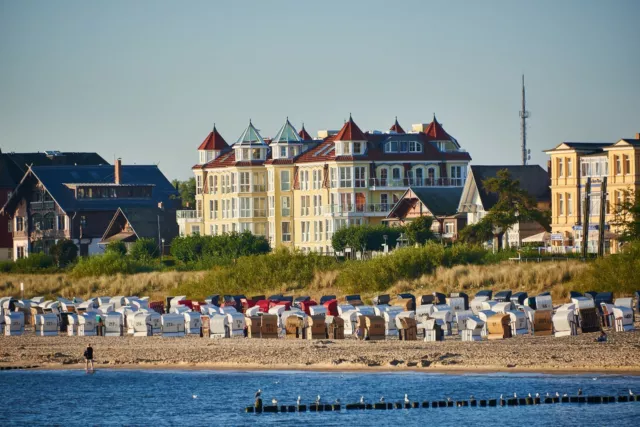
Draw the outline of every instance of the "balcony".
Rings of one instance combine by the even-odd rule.
[[[387,216],[393,205],[389,203],[379,203],[375,204],[358,204],[334,205],[324,206],[322,210],[324,215],[335,215],[337,216],[355,214],[353,215],[372,216]]]
[[[202,222],[202,217],[197,214],[199,213],[195,210],[177,210],[176,213],[176,218],[180,223],[180,220],[183,220],[183,222],[193,223],[194,222]]]
[[[370,190],[391,189],[406,189],[411,186],[412,187],[463,187],[465,180],[462,178],[410,178],[394,179],[372,178],[369,180]]]
[[[34,201],[30,202],[30,207],[32,211],[34,211],[53,210],[55,205],[53,201]]]

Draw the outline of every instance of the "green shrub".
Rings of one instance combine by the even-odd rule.
[[[364,246],[366,251],[378,251],[382,249],[382,245],[385,243],[384,236],[387,235],[387,243],[391,249],[396,246],[397,239],[404,230],[404,227],[391,227],[384,225],[374,225],[364,224],[362,225],[345,227],[334,232],[332,239],[332,246],[335,251],[343,251],[347,246],[356,250],[361,250]]]
[[[232,232],[214,236],[206,236],[194,235],[176,238],[172,241],[171,250],[172,256],[177,260],[183,263],[200,262],[205,259],[210,259],[204,264],[211,264],[211,260],[219,258],[223,258],[228,261],[243,256],[263,254],[270,252],[270,247],[267,239],[263,236],[256,236],[247,231],[242,233]],[[218,264],[217,260],[214,264]]]
[[[129,253],[130,257],[136,260],[145,262],[149,261],[154,258],[159,256],[159,252],[158,247],[153,239],[147,238],[140,238],[133,243],[130,248]]]
[[[78,248],[76,244],[72,241],[68,239],[61,239],[56,242],[50,249],[50,253],[54,260],[55,264],[59,267],[64,267],[73,263],[77,258],[78,252]]]
[[[589,268],[574,281],[576,290],[584,292],[588,291],[605,292],[612,292],[619,294],[634,295],[632,294],[640,289],[640,280],[639,276],[640,268],[640,241],[635,241],[625,245],[621,253],[609,255],[603,258],[599,258],[590,264]]]
[[[105,253],[113,253],[118,254],[123,256],[127,254],[127,248],[125,243],[121,241],[112,241],[107,245],[105,249]]]
[[[28,257],[22,258],[15,261],[11,271],[15,273],[30,273],[49,272],[55,269],[54,257],[41,253],[31,253]]]
[[[117,253],[106,253],[102,255],[96,255],[88,257],[80,258],[78,262],[73,268],[71,272],[72,276],[78,277],[111,275],[120,274],[130,274],[160,270],[162,267],[159,262],[146,262],[138,260],[128,256],[123,256]]]
[[[433,217],[427,216],[419,216],[408,223],[405,227],[406,231],[405,232],[410,244],[423,244],[430,240],[434,238],[434,233],[430,230],[433,223]]]

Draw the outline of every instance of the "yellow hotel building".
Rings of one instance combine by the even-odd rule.
[[[298,133],[288,118],[273,138],[263,138],[251,122],[235,143],[230,147],[215,127],[198,148],[200,162],[192,168],[196,179],[196,216],[189,230],[208,235],[247,230],[267,237],[272,247],[293,247],[306,251],[332,253],[331,239],[334,231],[349,225],[381,222],[409,187],[463,187],[470,156],[442,127],[435,118],[431,123],[414,125],[411,132],[406,133],[396,121],[388,132],[362,132],[351,117],[339,131],[319,131],[319,139],[313,139],[303,127]]]
[[[554,247],[562,247],[566,250],[579,250],[582,239],[582,226],[584,211],[584,194],[587,178],[591,178],[590,207],[588,242],[589,252],[597,252],[598,229],[601,200],[601,185],[603,177],[607,176],[607,200],[605,224],[609,231],[604,235],[608,248],[613,252],[617,251],[616,229],[610,225],[616,205],[622,202],[625,191],[640,191],[640,133],[633,139],[626,138],[613,143],[564,142],[553,149],[545,151],[551,158],[552,226],[552,238]]]

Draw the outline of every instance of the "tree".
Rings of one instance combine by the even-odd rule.
[[[112,241],[107,245],[105,249],[105,253],[114,253],[122,256],[126,255],[127,251],[127,248],[124,242],[120,241]]]
[[[536,201],[527,191],[521,188],[519,180],[512,178],[510,172],[506,169],[498,171],[496,177],[488,178],[483,181],[484,188],[489,192],[497,194],[498,200],[488,212],[472,230],[461,234],[470,238],[486,237],[488,229],[498,238],[498,251],[502,245],[502,238],[509,228],[519,222],[533,221],[538,223],[548,231],[550,227],[550,212],[538,209]]]
[[[196,186],[195,177],[192,177],[185,181],[181,181],[177,179],[173,179],[172,183],[179,193],[182,201],[182,208],[195,208],[195,202]]]
[[[347,246],[356,250],[381,250],[383,244],[385,243],[384,236],[387,235],[387,243],[390,247],[395,246],[396,242],[400,235],[404,231],[404,227],[390,227],[386,225],[374,225],[365,224],[361,225],[346,227],[340,229],[333,234],[332,239],[332,246],[335,251],[343,251]]]
[[[158,247],[153,239],[147,238],[140,238],[134,242],[131,246],[129,253],[132,258],[141,261],[148,261],[154,258],[159,256]]]
[[[434,238],[434,233],[430,230],[433,223],[433,218],[429,216],[421,216],[416,218],[410,222],[405,226],[405,234],[408,239],[410,244],[423,244],[430,240]]]
[[[621,241],[625,242],[635,240],[640,240],[640,197],[631,189],[623,191],[623,197],[622,202],[614,205],[614,217],[611,223],[619,232]]]
[[[50,249],[50,254],[53,258],[55,263],[60,267],[64,267],[72,263],[76,260],[78,252],[78,248],[75,243],[70,240],[66,239],[61,239],[56,242]]]

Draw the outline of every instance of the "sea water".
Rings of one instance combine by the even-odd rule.
[[[592,405],[580,404],[555,404],[513,407],[496,407],[428,408],[393,410],[344,410],[345,403],[357,403],[363,395],[368,403],[378,402],[382,396],[388,402],[402,401],[406,392],[411,401],[466,400],[472,395],[477,399],[497,399],[500,395],[525,397],[530,393],[576,395],[580,387],[585,395],[626,395],[630,388],[640,394],[640,377],[617,375],[560,375],[507,373],[485,374],[437,374],[412,372],[392,373],[269,371],[248,371],[109,370],[103,369],[90,376],[79,370],[7,371],[0,372],[0,426],[26,425],[101,426],[138,425],[142,426],[191,425],[235,426],[256,425],[298,426],[302,425],[397,426],[422,425],[450,426],[459,425],[516,426],[639,425],[640,402]],[[332,403],[339,398],[343,406],[342,412],[255,414],[245,413],[245,407],[253,404],[255,392],[262,388],[263,402],[268,405],[274,397],[280,405],[294,405],[298,396],[307,405],[313,403],[319,394],[323,403]]]

